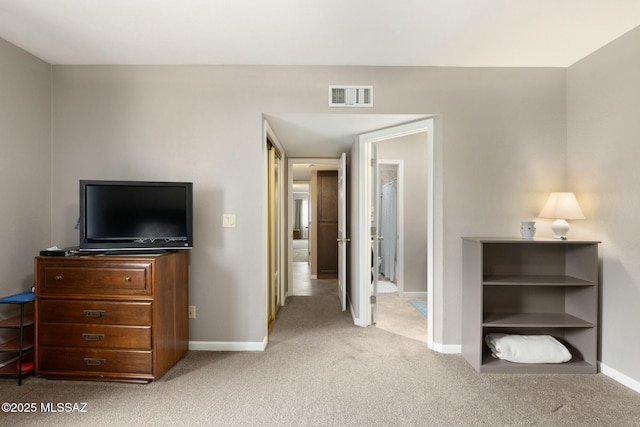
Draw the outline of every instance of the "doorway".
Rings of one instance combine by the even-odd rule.
[[[292,244],[292,255],[294,263],[298,262],[308,264],[310,251],[309,240],[310,212],[311,205],[310,202],[310,181],[293,180],[293,187],[292,195],[293,205],[293,221]]]
[[[402,236],[404,207],[403,203],[402,182],[403,177],[402,160],[389,160],[379,159],[379,180],[380,232],[384,239],[379,242],[379,261],[378,272],[379,278],[378,293],[397,293],[402,296],[403,290],[402,276],[404,263],[403,254],[403,245]]]
[[[289,193],[289,230],[287,237],[289,244],[289,255],[288,296],[337,295],[337,278],[335,274],[328,274],[324,275],[319,260],[321,236],[317,234],[323,224],[318,221],[321,216],[317,213],[320,206],[318,198],[319,186],[319,177],[327,173],[335,174],[338,168],[338,159],[324,159],[288,158]],[[334,236],[333,241],[325,243],[336,245],[336,240]]]
[[[351,236],[349,255],[353,263],[348,275],[350,283],[348,290],[350,309],[354,324],[361,326],[371,325],[370,288],[371,267],[370,262],[371,249],[369,223],[365,220],[368,216],[367,172],[369,161],[369,148],[374,141],[380,141],[405,134],[427,131],[429,156],[427,160],[427,168],[429,172],[427,203],[428,208],[427,259],[421,262],[427,266],[427,292],[435,297],[428,300],[428,347],[441,352],[440,344],[433,345],[434,319],[439,332],[442,327],[442,314],[441,309],[434,318],[433,303],[442,306],[442,208],[440,203],[442,192],[442,171],[441,128],[435,125],[438,116],[426,114],[350,114],[264,113],[266,127],[276,133],[284,148],[288,167],[287,172],[289,184],[292,176],[291,162],[301,160],[312,163],[338,155],[342,152],[351,151],[351,184],[348,189],[352,196],[352,203],[349,213]],[[292,244],[286,242],[291,240],[292,204],[290,199],[286,205],[288,210],[284,227],[289,227],[283,236],[286,255],[283,271],[286,277],[285,288],[288,295],[292,294],[293,273],[291,263]],[[433,294],[434,281],[438,286],[439,293]]]
[[[420,181],[425,186],[421,193],[410,204],[413,210],[414,202],[423,201],[426,206],[426,215],[415,216],[426,220],[426,235],[421,238],[419,243],[426,251],[426,255],[421,255],[416,251],[404,250],[403,295],[414,286],[420,286],[421,293],[426,280],[426,293],[429,297],[426,301],[424,321],[427,327],[427,346],[434,349],[434,321],[433,313],[434,299],[439,297],[433,293],[434,278],[440,271],[434,271],[434,257],[441,255],[440,248],[436,254],[434,241],[442,236],[436,234],[435,221],[442,222],[435,215],[436,206],[440,210],[440,205],[435,206],[435,190],[440,188],[439,169],[436,174],[435,165],[439,163],[435,157],[441,153],[435,151],[435,117],[427,119],[378,131],[360,135],[354,151],[359,169],[359,181],[357,190],[361,195],[358,215],[361,217],[371,210],[372,222],[359,223],[354,236],[357,240],[356,250],[358,263],[356,280],[359,294],[359,325],[366,326],[375,323],[377,315],[377,275],[371,275],[372,263],[370,255],[377,247],[373,242],[377,242],[379,238],[377,223],[378,209],[376,201],[377,191],[372,191],[373,185],[378,183],[378,143],[416,134],[424,134],[423,145],[426,150],[426,156],[421,156],[421,167],[427,174],[425,179],[405,179],[404,183]],[[409,259],[416,254],[418,261],[410,264],[423,268],[423,276],[417,280],[411,279],[407,275]],[[409,232],[405,214],[405,236],[413,235],[414,229]],[[406,199],[404,205],[410,206]],[[408,248],[406,240],[403,247]],[[405,158],[405,170],[408,165]],[[406,171],[405,175],[410,176]]]
[[[426,250],[427,232],[427,137],[425,131],[376,142],[378,162],[378,224],[380,239],[378,243],[378,273],[376,327],[426,343],[427,339],[427,323],[426,314],[427,292]]]

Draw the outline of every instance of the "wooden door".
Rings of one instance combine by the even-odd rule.
[[[338,246],[337,242],[338,236],[338,175],[337,171],[318,171],[317,196],[317,266],[318,278],[333,278],[338,276]]]

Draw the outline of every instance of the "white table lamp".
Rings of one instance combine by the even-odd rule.
[[[581,219],[585,218],[573,192],[552,192],[549,197],[539,216],[539,217],[556,219],[552,225],[552,229],[554,233],[554,238],[559,239],[566,239],[566,235],[570,228],[569,223],[565,220]]]

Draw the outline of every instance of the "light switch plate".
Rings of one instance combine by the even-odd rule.
[[[223,227],[231,228],[235,228],[236,226],[236,215],[234,214],[223,214]]]

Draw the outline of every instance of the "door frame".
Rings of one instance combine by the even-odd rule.
[[[347,219],[348,214],[347,209],[348,205],[347,200],[348,195],[347,190],[347,169],[346,152],[341,153],[338,171],[338,294],[340,301],[342,311],[346,311],[347,305],[347,262],[348,258],[347,251],[347,243],[351,240],[348,236]]]
[[[360,220],[355,226],[359,228],[358,235],[363,237],[356,242],[358,254],[356,267],[359,272],[357,280],[358,284],[359,314],[355,324],[368,327],[371,323],[371,310],[369,284],[370,274],[370,258],[371,246],[369,224],[369,208],[371,204],[370,184],[371,178],[370,169],[371,148],[374,143],[417,133],[426,132],[427,136],[427,166],[428,170],[427,197],[427,324],[428,329],[427,344],[430,349],[434,349],[434,331],[439,329],[442,333],[442,317],[434,315],[434,300],[442,296],[434,294],[434,283],[437,276],[441,277],[441,263],[438,264],[438,271],[435,271],[436,264],[435,259],[442,260],[442,207],[441,202],[436,205],[436,200],[441,200],[442,190],[442,171],[440,166],[437,171],[435,166],[443,164],[435,156],[441,156],[441,150],[435,147],[437,139],[435,121],[436,117],[432,117],[407,124],[360,135],[357,139],[358,149],[359,196],[357,201]],[[441,279],[437,288],[441,287]]]
[[[273,231],[268,210],[270,205],[270,184],[269,154],[268,145],[271,144],[279,151],[280,157],[280,167],[278,185],[277,189],[279,206],[278,212],[279,232],[276,231],[273,237],[275,240],[275,246],[279,252],[277,259],[280,261],[276,267],[279,277],[276,290],[278,295],[276,313],[279,307],[284,305],[286,296],[287,282],[284,275],[286,262],[284,235],[283,231],[287,223],[285,213],[284,192],[287,175],[285,174],[286,154],[280,142],[266,120],[263,120],[263,145],[266,155],[265,174],[265,206],[267,210],[266,215],[266,230],[265,240],[267,247],[267,255],[265,258],[265,271],[267,272],[264,289],[265,293],[265,348],[268,341],[270,322],[270,309],[271,301],[269,297],[271,284],[270,275],[271,268],[270,264],[271,260],[271,242],[270,235]]]
[[[286,186],[287,196],[287,222],[286,233],[283,237],[285,238],[287,251],[286,261],[287,269],[287,286],[285,290],[285,298],[282,304],[286,303],[286,297],[292,295],[293,289],[293,245],[292,241],[293,231],[293,177],[294,173],[293,168],[293,164],[312,164],[321,169],[326,168],[326,170],[337,170],[339,165],[339,158],[303,158],[289,157],[286,162],[287,166],[287,181]],[[313,250],[312,246],[311,229],[309,232],[309,251]],[[310,207],[317,202],[312,199],[310,191],[309,199]]]

